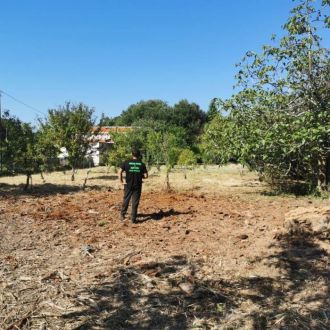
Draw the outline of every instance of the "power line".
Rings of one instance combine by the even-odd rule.
[[[11,95],[4,91],[0,89],[0,95],[1,93],[7,96],[17,102],[34,111],[40,114],[45,115],[46,115],[45,113],[39,110],[32,106],[31,106],[24,102]]]

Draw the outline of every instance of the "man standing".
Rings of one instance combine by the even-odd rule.
[[[137,211],[140,199],[142,187],[142,179],[148,178],[148,173],[145,164],[141,160],[141,155],[139,150],[132,150],[132,159],[128,160],[122,164],[121,168],[119,172],[119,179],[121,184],[124,184],[124,195],[122,207],[120,217],[121,220],[124,220],[128,207],[131,197],[132,199],[132,205],[131,222],[135,224],[137,216]],[[127,175],[124,183],[123,176],[123,172]]]

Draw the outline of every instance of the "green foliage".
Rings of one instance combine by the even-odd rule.
[[[21,123],[19,129],[20,139],[20,143],[19,148],[15,150],[12,159],[12,164],[15,172],[22,173],[29,175],[33,173],[38,170],[39,161],[36,151],[36,137],[30,125],[26,123]]]
[[[150,163],[157,166],[158,167],[163,163],[165,162],[163,152],[159,145],[161,145],[163,140],[163,136],[161,131],[150,130],[147,136],[146,144],[148,163]]]
[[[166,167],[165,189],[168,191],[171,189],[169,179],[169,174],[172,169],[177,162],[178,160],[179,155],[181,151],[181,147],[183,144],[183,142],[179,135],[177,135],[172,132],[161,132],[160,138],[160,142],[159,147],[162,153]]]
[[[142,121],[141,119],[139,128],[134,128],[131,133],[119,133],[112,135],[115,142],[114,147],[109,152],[107,160],[107,165],[118,167],[126,160],[130,158],[132,148],[136,148],[142,150],[144,161],[149,165],[155,165],[159,168],[161,164],[165,164],[167,173],[166,178],[166,184],[169,188],[169,180],[168,175],[175,164],[177,164],[180,153],[185,146],[186,148],[185,135],[185,131],[179,127],[168,127],[165,123],[151,120],[147,121]]]
[[[128,109],[122,112],[122,113],[116,120],[117,125],[130,126],[135,125],[138,121],[142,120],[163,121],[167,122],[171,109],[166,102],[159,100],[149,100],[147,101],[142,101],[132,105],[128,107]]]
[[[27,175],[27,181],[24,190],[26,190],[30,183],[31,174],[40,171],[43,159],[41,157],[38,151],[38,135],[33,130],[30,124],[24,123],[15,117],[12,116],[7,111],[2,118],[1,123],[1,174],[15,174],[19,173]]]
[[[166,167],[170,169],[175,165],[178,159],[180,151],[184,143],[180,134],[175,134],[172,130],[172,132],[159,131],[149,130],[147,137],[146,149],[148,156],[148,161],[150,164],[159,166],[161,164],[166,164]]]
[[[6,112],[1,121],[1,132],[3,132],[1,137],[2,145],[2,162],[1,166],[2,172],[9,173],[21,173],[29,175],[37,170],[40,163],[36,150],[37,140],[36,136],[32,128],[29,124],[21,122],[20,120]]]
[[[68,102],[62,108],[62,106],[57,109],[53,109],[49,110],[48,117],[45,125],[47,128],[47,132],[46,137],[52,140],[57,148],[65,147],[68,153],[68,161],[73,170],[83,162],[89,143],[89,138],[91,134],[91,130],[94,124],[93,113],[95,111],[82,103],[75,105]],[[71,177],[74,181],[74,176]]]
[[[166,166],[168,170],[172,169],[177,162],[181,149],[180,147],[181,143],[180,139],[175,135],[172,133],[166,133],[162,135],[162,142],[160,146],[164,156]]]
[[[40,160],[40,164],[39,168],[41,172],[55,170],[59,165],[59,161],[57,157],[61,150],[54,144],[52,132],[50,126],[40,122],[40,127],[36,134],[36,144],[35,151],[37,156]]]
[[[229,118],[217,113],[209,123],[205,125],[204,132],[201,138],[200,148],[203,162],[209,164],[224,164],[232,160],[236,160],[238,157],[237,146],[236,148],[235,142],[231,137],[235,135],[233,123]]]
[[[192,166],[193,166],[197,164],[197,158],[193,151],[189,149],[182,149],[180,153],[178,159],[177,164],[181,166],[187,166],[185,167]]]
[[[118,168],[122,165],[124,161],[130,158],[131,152],[129,152],[125,145],[120,145],[119,143],[121,142],[118,142],[114,148],[109,152],[107,161],[107,165],[109,166],[113,166]]]
[[[113,119],[116,125],[133,126],[139,128],[148,129],[152,129],[157,131],[166,129],[172,131],[177,129],[177,132],[183,136],[185,143],[191,146],[196,142],[199,135],[206,120],[206,114],[202,111],[198,105],[194,103],[190,103],[186,100],[182,100],[172,107],[165,102],[160,100],[150,100],[139,102],[128,107],[120,116]]]
[[[102,126],[117,126],[118,117],[110,117],[106,116],[102,113],[99,123],[100,128]]]
[[[186,100],[182,100],[174,105],[172,115],[170,119],[169,118],[169,123],[173,126],[177,126],[183,128],[185,131],[185,140],[188,145],[192,146],[196,142],[198,137],[202,130],[203,125],[206,121],[206,115],[200,108],[196,103],[190,103]]]
[[[114,133],[113,138],[115,142],[113,148],[109,151],[106,163],[109,166],[121,167],[122,163],[131,157],[132,149],[140,149],[143,153],[144,149],[143,140],[143,136],[140,131],[136,130],[131,131],[133,132],[121,133]]]
[[[286,34],[276,45],[265,45],[261,54],[248,51],[239,66],[237,77],[239,92],[230,99],[223,103],[223,108],[229,116],[216,118],[205,128],[201,143],[204,157],[222,162],[232,157],[263,174],[275,185],[288,184],[303,181],[324,192],[329,181],[330,125],[330,91],[329,87],[330,71],[329,50],[320,46],[321,39],[317,33],[321,21],[328,16],[315,8],[311,0],[305,0],[298,3],[284,27]],[[329,6],[328,1],[324,1],[324,6]]]
[[[206,114],[207,122],[209,122],[219,113],[218,108],[219,103],[219,99],[215,98],[210,102],[209,108]]]

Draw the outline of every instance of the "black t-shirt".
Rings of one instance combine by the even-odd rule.
[[[142,185],[142,181],[144,174],[148,172],[144,163],[136,159],[132,159],[127,161],[122,164],[121,168],[126,174],[126,183],[129,188],[136,187],[141,187]]]

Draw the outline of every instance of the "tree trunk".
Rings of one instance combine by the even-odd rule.
[[[165,181],[164,190],[168,192],[172,189],[171,188],[169,180],[170,169],[167,168],[166,170],[166,174]]]
[[[42,170],[40,173],[41,178],[43,183],[47,182],[46,181],[44,177]]]
[[[71,181],[75,181],[75,169],[73,166],[72,168]]]
[[[82,188],[84,190],[85,190],[87,183],[88,177],[91,170],[88,170],[85,178],[84,181]]]
[[[244,171],[245,165],[244,164],[242,165],[241,166],[239,170],[239,171],[241,178],[244,174]]]
[[[23,189],[25,191],[27,191],[30,185],[30,179],[31,181],[31,188],[32,186],[32,180],[31,173],[27,173],[26,176],[26,183]]]
[[[317,188],[318,192],[322,194],[323,193],[327,191],[327,161],[326,157],[324,157],[320,156],[318,160],[318,171],[317,184]]]
[[[326,166],[326,184],[329,189],[330,179],[330,152],[327,156],[326,161],[325,168]]]

